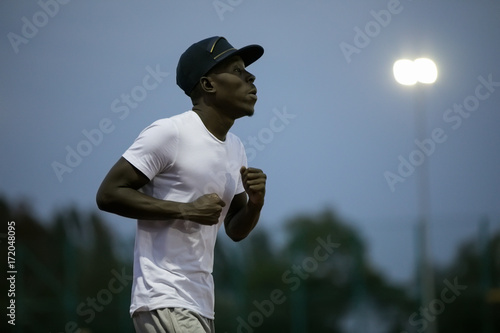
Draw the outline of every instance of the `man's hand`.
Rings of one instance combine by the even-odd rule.
[[[214,225],[218,223],[223,208],[225,204],[217,194],[213,193],[211,194],[206,194],[200,197],[194,201],[185,205],[182,210],[182,214],[185,219],[205,225]]]
[[[247,237],[257,224],[259,219],[261,210],[264,204],[265,188],[267,176],[260,169],[241,167],[240,171],[243,185],[246,193],[240,193],[234,196],[225,219],[225,229],[227,234],[232,240],[237,242]]]
[[[249,200],[252,204],[259,206],[264,206],[265,189],[266,181],[267,177],[262,170],[255,168],[247,168],[243,166],[240,170],[241,175],[243,184],[246,192],[248,194]]]

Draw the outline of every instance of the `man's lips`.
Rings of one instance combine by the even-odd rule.
[[[257,98],[257,89],[255,88],[253,89],[251,89],[248,94],[256,98]]]

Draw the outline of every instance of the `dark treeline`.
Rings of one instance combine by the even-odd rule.
[[[429,323],[436,321],[439,333],[487,333],[500,332],[500,233],[486,236],[486,242],[480,244],[474,235],[458,249],[455,259],[448,267],[435,267],[435,298],[425,307],[420,304],[418,286],[411,281],[406,285],[393,285],[369,261],[365,243],[356,229],[341,220],[331,211],[326,210],[318,214],[298,216],[286,221],[284,244],[276,248],[274,238],[262,228],[258,228],[244,241],[234,244],[225,237],[219,237],[216,248],[214,274],[216,285],[216,328],[219,333],[286,332],[300,333],[311,332],[382,332],[386,333],[423,332]],[[2,258],[8,257],[8,222],[15,221],[15,285],[5,278],[0,281],[2,293],[1,304],[4,314],[0,326],[0,332],[133,332],[133,326],[128,312],[132,279],[133,243],[120,244],[103,219],[105,215],[69,207],[55,213],[52,221],[40,221],[24,203],[11,204],[0,197],[0,216],[5,226],[0,232]],[[15,322],[8,316],[11,299],[15,300]],[[14,287],[15,298],[7,294]],[[8,272],[5,258],[3,271]]]

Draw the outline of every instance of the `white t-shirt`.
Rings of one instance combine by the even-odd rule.
[[[159,199],[181,202],[192,202],[204,194],[217,193],[226,204],[217,225],[207,226],[184,220],[138,220],[134,254],[134,278],[130,311],[131,315],[136,311],[147,311],[168,307],[182,307],[196,312],[210,319],[214,319],[214,284],[212,274],[214,248],[218,231],[234,196],[244,191],[239,169],[247,163],[244,147],[237,136],[228,133],[225,141],[220,141],[208,131],[199,117],[194,111],[189,111],[169,118],[158,120],[142,131],[130,148],[123,154],[124,158],[148,177],[151,181],[140,190],[144,193]]]

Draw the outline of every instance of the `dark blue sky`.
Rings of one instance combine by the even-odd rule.
[[[416,190],[419,165],[401,166],[406,163],[419,164],[419,156],[429,163],[432,256],[439,261],[449,260],[458,241],[476,232],[478,220],[487,215],[495,228],[500,226],[500,40],[500,3],[496,1],[407,1],[248,1],[75,1],[4,1],[0,3],[0,53],[1,173],[0,193],[12,199],[27,197],[37,212],[48,218],[57,209],[74,203],[83,208],[96,209],[94,195],[104,175],[144,127],[155,120],[189,110],[189,100],[175,84],[175,68],[180,54],[192,43],[213,35],[224,35],[236,48],[256,42],[266,49],[263,57],[247,69],[256,76],[259,95],[255,117],[238,120],[232,131],[244,141],[252,165],[263,169],[268,175],[268,195],[260,226],[269,230],[278,243],[282,238],[281,224],[296,213],[314,213],[328,206],[361,231],[376,264],[394,279],[409,279],[414,263],[414,225],[418,218]],[[423,137],[415,136],[415,87],[400,87],[392,77],[392,64],[400,57],[412,59],[424,56],[431,58],[437,63],[439,74],[436,84],[424,87],[427,131]],[[135,222],[107,215],[118,235],[132,236]],[[427,154],[415,143],[415,139],[430,145]],[[391,185],[386,178],[388,172],[400,178]],[[437,143],[431,134],[437,130],[441,134]]]

